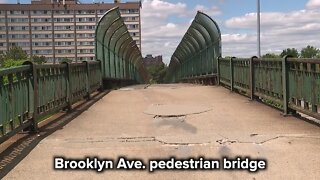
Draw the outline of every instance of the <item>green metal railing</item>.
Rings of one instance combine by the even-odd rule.
[[[249,58],[219,58],[221,55],[221,33],[217,24],[207,15],[199,11],[172,56],[166,78],[167,83],[184,82],[188,82],[206,84],[213,84],[217,83],[226,87],[233,91],[243,94],[253,99],[260,99],[281,109],[287,114],[291,111],[298,111],[316,118],[320,119],[319,111],[320,97],[320,71],[319,69],[320,59],[299,59],[295,58],[271,59],[259,59],[255,57]],[[212,82],[212,78],[217,81]]]
[[[71,105],[84,98],[90,98],[91,93],[101,88],[102,84],[101,72],[100,68],[101,66],[99,61],[91,61],[93,62],[72,63],[37,65],[30,62],[25,62],[24,65],[7,69],[0,70],[0,140],[1,143],[13,135],[28,127],[35,129],[37,128],[37,124],[45,117],[59,110],[67,108],[71,110]]]
[[[319,109],[320,101],[320,59],[305,59],[291,58],[287,57],[282,59],[259,59],[255,57],[248,59],[238,59],[233,57],[228,59],[224,58],[218,58],[218,83],[228,88],[233,91],[236,91],[249,97],[252,99],[263,99],[274,103],[287,114],[291,111],[298,111],[318,119],[320,119]]]

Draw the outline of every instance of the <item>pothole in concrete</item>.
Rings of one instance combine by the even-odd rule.
[[[215,141],[221,145],[223,145],[237,143],[237,141],[235,140],[224,139],[220,139],[220,140]]]
[[[186,117],[185,115],[173,116],[160,116],[156,115],[155,117],[154,115],[154,119],[157,121],[158,120],[164,121],[163,120],[173,121],[184,122],[186,118]]]
[[[259,135],[255,133],[254,133],[249,135],[251,136],[249,137],[254,137]]]
[[[207,112],[212,110],[211,108],[201,105],[184,104],[182,105],[176,104],[166,105],[160,104],[156,104],[158,105],[152,105],[148,107],[148,108],[144,113],[149,115],[153,115],[161,117],[166,117],[170,118],[172,117],[177,118],[175,117],[180,117],[193,114],[199,114]]]

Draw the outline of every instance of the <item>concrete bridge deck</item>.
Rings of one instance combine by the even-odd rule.
[[[209,86],[200,86],[184,84],[174,85],[153,85],[147,88],[143,86],[133,86],[110,92],[94,105],[64,127],[44,139],[12,170],[8,173],[5,179],[316,179],[320,177],[320,127],[293,117],[283,117],[279,111],[258,102],[250,101],[246,98],[221,87]],[[53,166],[53,160],[54,156],[63,156],[67,158],[83,158],[87,156],[94,156],[115,160],[120,156],[125,156],[132,159],[139,158],[146,162],[150,159],[161,158],[167,159],[172,156],[179,158],[185,158],[201,156],[218,159],[222,157],[249,156],[253,158],[262,158],[268,160],[268,168],[255,174],[244,171],[158,171],[152,174],[147,171],[106,171],[99,173],[92,171],[54,171]]]

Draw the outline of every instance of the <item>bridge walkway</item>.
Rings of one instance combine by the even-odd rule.
[[[173,85],[132,86],[112,91],[68,124],[43,140],[11,171],[7,175],[4,179],[46,179],[50,178],[69,179],[182,179],[279,179],[291,177],[298,179],[313,179],[320,176],[320,134],[319,127],[295,117],[283,117],[279,111],[256,101],[250,101],[245,97],[218,86],[203,86],[184,84],[171,84]],[[185,158],[201,156],[218,159],[223,157],[248,156],[252,158],[265,158],[268,162],[267,170],[250,174],[246,171],[158,171],[152,174],[147,171],[106,171],[99,173],[92,171],[54,171],[53,166],[53,160],[54,156],[63,156],[67,158],[83,158],[87,156],[94,156],[116,160],[120,155],[129,158],[141,158],[146,162],[150,159],[168,158],[172,156],[179,158]]]

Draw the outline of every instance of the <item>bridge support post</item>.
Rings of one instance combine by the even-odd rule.
[[[250,78],[249,76],[250,82],[250,99],[253,100],[254,100],[254,87],[255,89],[254,84],[255,84],[254,79],[254,59],[258,58],[255,56],[253,56],[250,60],[250,76],[249,74]]]
[[[217,59],[217,85],[220,86],[220,58],[222,58],[220,55]]]
[[[31,77],[29,77],[30,81],[32,76],[33,77],[32,81],[28,82],[30,83],[30,88],[33,88],[33,108],[33,112],[31,120],[31,125],[29,129],[28,128],[26,128],[32,132],[37,132],[38,130],[38,126],[37,122],[39,113],[38,112],[38,99],[39,95],[38,90],[38,76],[36,68],[36,66],[33,62],[29,61],[27,61],[22,64],[24,65],[30,65],[31,69],[31,74],[30,72]],[[32,94],[29,94],[30,97]],[[30,92],[32,92],[31,90]]]
[[[88,61],[83,61],[86,65],[86,89],[87,93],[86,91],[87,94],[85,98],[88,100],[91,98],[90,91],[90,72],[89,74],[90,70],[89,63]]]
[[[282,60],[282,80],[283,84],[282,82],[283,88],[283,113],[285,116],[288,115],[288,96],[289,98],[288,93],[288,76],[287,63],[287,59],[291,56],[285,56]]]
[[[66,64],[67,82],[66,81],[67,87],[67,98],[68,104],[66,109],[69,111],[73,110],[72,109],[72,89],[71,74],[70,64],[66,62],[61,63],[64,64]]]
[[[233,93],[234,87],[234,72],[233,63],[233,59],[235,59],[235,57],[231,57],[230,60],[230,89]]]

